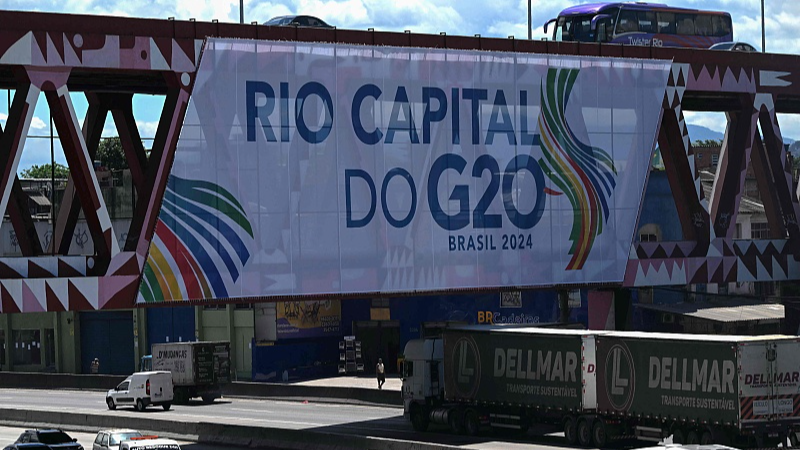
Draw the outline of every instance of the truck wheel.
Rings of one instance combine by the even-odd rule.
[[[594,421],[592,428],[592,439],[593,443],[596,447],[601,448],[606,447],[608,443],[608,438],[606,426],[602,419],[599,418]]]
[[[796,432],[794,431],[790,431],[789,434],[789,443],[790,443],[792,447],[796,447],[800,444],[800,440],[799,440]]]
[[[702,445],[707,445],[715,443],[711,433],[710,431],[706,430],[700,435],[700,439],[699,443]]]
[[[463,434],[464,430],[461,411],[458,409],[452,409],[448,415],[448,423],[452,432],[456,434]]]
[[[673,430],[673,443],[676,444],[685,444],[685,439],[686,441],[684,429],[677,427]]]
[[[136,402],[135,406],[137,411],[142,412],[144,411],[146,407],[142,399],[138,399]]]
[[[464,428],[467,435],[472,436],[477,436],[480,432],[480,422],[477,413],[473,410],[469,409],[471,410],[467,410],[464,416]]]
[[[165,403],[161,405],[163,406],[164,411],[169,411],[171,406],[171,403]]]
[[[569,445],[573,446],[578,443],[577,432],[577,424],[575,416],[568,416],[564,421],[564,435],[566,440]]]
[[[109,397],[106,399],[106,403],[109,410],[115,410],[116,408],[113,398]]]
[[[214,403],[215,397],[211,395],[205,395],[207,396],[202,396],[202,401],[206,404]]]
[[[578,420],[577,427],[577,434],[578,444],[583,447],[589,447],[592,443],[592,431],[588,419],[583,417]]]
[[[423,432],[427,431],[429,425],[429,421],[427,415],[422,407],[418,405],[413,405],[411,411],[411,419],[412,425],[415,431],[419,432]]]
[[[698,433],[694,430],[690,430],[686,435],[686,440],[685,444],[690,445],[694,445],[699,443],[699,438]]]

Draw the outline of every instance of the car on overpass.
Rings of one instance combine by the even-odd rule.
[[[306,15],[286,15],[284,16],[276,16],[264,23],[264,25],[273,26],[292,26],[305,27],[328,28],[335,28],[318,17]]]

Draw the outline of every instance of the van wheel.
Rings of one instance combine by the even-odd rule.
[[[141,399],[138,399],[136,402],[135,406],[137,411],[142,412],[144,411],[146,407],[144,403]]]
[[[162,406],[165,411],[169,411],[171,406],[171,404],[169,403],[164,403]]]
[[[115,410],[116,408],[113,398],[107,396],[106,403],[109,410]]]
[[[477,436],[480,431],[480,422],[477,413],[473,410],[469,409],[471,410],[467,410],[464,416],[464,428],[467,435],[472,436]]]

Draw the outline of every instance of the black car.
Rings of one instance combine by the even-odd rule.
[[[63,431],[59,429],[38,429],[36,430],[26,430],[18,437],[15,443],[4,450],[10,450],[14,449],[19,450],[49,449],[52,450],[84,450],[81,444],[77,443],[77,439],[73,438]]]
[[[277,26],[293,26],[306,27],[329,28],[335,28],[317,17],[305,15],[287,15],[285,16],[277,16],[264,23],[264,25]]]
[[[2,450],[50,450],[50,447],[44,444],[40,443],[15,443],[7,446]]]

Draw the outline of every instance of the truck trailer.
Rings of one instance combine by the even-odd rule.
[[[173,379],[175,403],[185,403],[195,397],[200,397],[204,402],[209,403],[222,396],[222,386],[231,381],[230,342],[226,341],[197,341],[193,342],[158,343],[152,345],[152,355],[147,355],[141,358],[140,370],[162,370],[171,372]]]
[[[766,446],[789,440],[795,445],[800,422],[800,336],[739,336],[549,329],[513,326],[464,326],[444,330],[441,337],[408,342],[404,354],[403,383],[404,413],[416,430],[426,431],[431,423],[446,425],[454,432],[476,435],[486,426],[526,431],[534,423],[551,424],[563,429],[567,443],[601,447],[620,439],[662,440],[672,435],[674,443]]]

